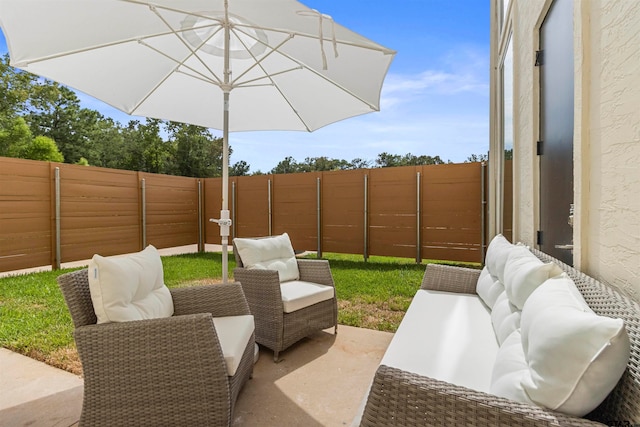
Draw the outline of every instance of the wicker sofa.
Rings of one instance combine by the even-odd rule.
[[[574,282],[589,307],[598,315],[624,320],[631,356],[622,363],[622,376],[613,389],[598,407],[582,418],[546,409],[538,405],[508,399],[474,387],[475,383],[485,381],[487,375],[491,377],[491,369],[487,372],[488,362],[482,358],[490,358],[495,349],[471,351],[466,354],[456,354],[460,347],[453,350],[446,344],[450,335],[442,331],[439,345],[430,349],[429,363],[437,363],[466,358],[472,361],[474,374],[462,371],[450,374],[456,381],[444,381],[422,374],[419,364],[427,346],[432,345],[416,334],[435,326],[429,322],[429,314],[419,302],[408,310],[376,373],[360,418],[354,421],[362,426],[409,426],[442,425],[511,426],[568,425],[573,426],[596,425],[638,425],[640,421],[640,306],[628,296],[535,249],[529,249],[537,258],[545,263],[553,262]],[[479,270],[431,264],[427,266],[419,294],[425,290],[444,291],[451,296],[459,295],[463,298],[476,298]],[[413,337],[406,333],[413,328]]]

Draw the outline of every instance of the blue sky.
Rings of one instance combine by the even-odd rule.
[[[470,154],[486,154],[489,143],[489,0],[397,0],[393,1],[371,0],[301,0],[304,4],[332,16],[336,22],[398,52],[386,77],[381,100],[381,111],[353,118],[327,126],[312,133],[296,132],[248,132],[230,133],[230,144],[233,150],[231,164],[244,159],[251,167],[251,171],[269,171],[288,155],[301,162],[307,157],[326,157],[350,160],[360,158],[373,161],[381,153],[440,156],[444,161],[463,162]],[[83,107],[97,110],[125,124],[131,117],[88,96],[79,94]],[[0,52],[7,52],[4,37],[0,35]],[[211,130],[214,135],[221,136],[221,131]]]

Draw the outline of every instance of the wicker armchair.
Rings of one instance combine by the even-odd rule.
[[[241,388],[252,375],[255,342],[253,335],[248,343],[235,374],[229,377],[217,334],[213,324],[213,317],[251,314],[239,284],[201,286],[171,290],[174,306],[174,317],[116,323],[97,324],[89,289],[87,269],[60,275],[58,282],[72,317],[75,329],[74,335],[84,374],[84,396],[80,425],[109,426],[127,425],[146,426],[172,425],[229,426],[231,422],[234,404]]]
[[[237,266],[234,270],[234,277],[236,281],[240,282],[255,320],[256,333],[256,342],[274,351],[274,362],[278,361],[279,353],[306,336],[318,331],[332,327],[337,335],[337,300],[335,290],[332,298],[300,309],[289,313],[285,313],[278,271],[269,270],[249,269],[245,268],[234,240],[234,253]],[[328,286],[335,287],[329,264],[327,260],[315,260],[297,259],[297,264],[300,276],[299,280]]]

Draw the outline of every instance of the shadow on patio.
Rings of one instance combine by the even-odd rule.
[[[351,425],[368,390],[376,369],[393,335],[389,333],[340,325],[336,336],[329,330],[316,333],[302,340],[281,354],[281,363],[273,363],[271,350],[261,349],[259,359],[255,366],[253,379],[248,382],[240,393],[234,412],[233,426],[328,426]],[[73,375],[4,350],[0,355],[4,373],[0,384],[0,400],[9,404],[0,406],[0,419],[3,426],[63,426],[76,425],[80,415],[82,396],[81,381]],[[37,371],[38,381],[25,381]],[[46,385],[42,383],[43,379],[51,381]],[[13,395],[13,400],[7,400]]]

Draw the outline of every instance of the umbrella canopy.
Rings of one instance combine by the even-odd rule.
[[[378,110],[382,84],[395,53],[335,23],[331,18],[292,0],[156,0],[152,2],[133,0],[0,0],[0,24],[5,34],[10,55],[11,65],[77,89],[129,114],[193,124],[223,130],[223,186],[221,231],[223,250],[223,280],[227,280],[227,248],[230,222],[228,211],[228,131],[291,130],[311,131],[343,119]]]

